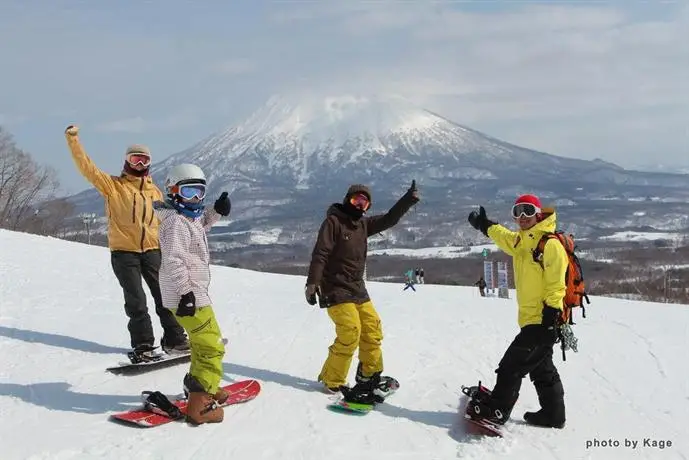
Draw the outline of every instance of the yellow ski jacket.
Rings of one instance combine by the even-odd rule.
[[[110,251],[144,252],[155,249],[159,249],[159,237],[158,233],[159,221],[154,214],[152,205],[154,201],[162,201],[163,197],[161,191],[153,182],[150,176],[138,177],[132,176],[123,172],[121,176],[112,176],[99,169],[88,156],[84,150],[77,136],[66,135],[68,145],[75,163],[80,172],[101,194],[104,198],[106,215],[108,219],[108,239]]]
[[[541,324],[544,303],[550,307],[562,310],[566,289],[565,276],[568,263],[568,259],[565,249],[559,241],[551,239],[546,242],[543,254],[543,269],[533,258],[533,252],[544,234],[556,231],[556,213],[554,212],[528,230],[521,230],[514,232],[497,223],[489,227],[487,233],[499,248],[512,257],[517,300],[519,308],[518,321],[520,328],[532,324]]]

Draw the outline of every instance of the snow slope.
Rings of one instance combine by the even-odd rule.
[[[112,273],[107,249],[0,230],[0,440],[0,457],[5,460],[139,459],[417,459],[488,458],[535,459],[679,459],[689,457],[685,418],[689,408],[689,375],[686,358],[689,317],[688,307],[596,298],[576,328],[581,352],[569,354],[564,364],[558,354],[555,359],[565,382],[569,425],[562,431],[529,427],[520,422],[523,411],[537,408],[536,394],[527,378],[504,439],[482,438],[467,434],[458,414],[461,384],[474,384],[480,378],[492,386],[496,364],[517,329],[515,300],[480,299],[473,288],[425,285],[413,294],[397,284],[369,283],[370,291],[383,319],[386,371],[400,380],[403,388],[377,411],[359,418],[326,411],[327,398],[314,381],[334,334],[326,314],[303,301],[303,277],[268,274],[213,266],[212,294],[221,328],[230,341],[224,363],[225,380],[252,378],[262,381],[263,391],[255,401],[227,409],[223,424],[193,428],[181,422],[153,429],[136,429],[108,422],[108,415],[137,405],[140,390],[157,389],[170,394],[180,393],[185,364],[137,376],[117,376],[104,372],[105,367],[121,359],[128,343],[120,289]],[[641,445],[644,438],[673,443],[663,449]],[[620,442],[619,447],[586,447],[593,442]],[[639,441],[635,450],[625,446],[625,440]]]

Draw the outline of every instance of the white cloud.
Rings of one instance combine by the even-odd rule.
[[[142,7],[126,35],[118,24],[111,24],[104,5],[66,11],[56,7],[46,15],[24,6],[22,16],[0,18],[0,40],[16,42],[2,57],[10,71],[0,73],[0,87],[16,89],[0,95],[3,113],[25,113],[33,119],[51,113],[67,113],[71,120],[97,125],[103,133],[158,132],[165,151],[177,151],[253,111],[269,94],[294,90],[329,93],[396,93],[458,122],[523,145],[570,156],[598,156],[613,162],[657,153],[650,145],[663,143],[667,157],[689,154],[689,139],[675,127],[686,126],[689,115],[689,7],[669,4],[643,4],[651,13],[638,14],[639,2],[530,3],[526,2],[481,3],[419,1],[325,1],[272,3],[267,15],[264,10],[221,15],[200,9],[189,12],[187,3],[171,1],[165,11]],[[164,25],[191,13],[197,17],[184,30]],[[157,28],[140,27],[153,17],[159,19]],[[643,134],[643,139],[623,135],[626,128]]]

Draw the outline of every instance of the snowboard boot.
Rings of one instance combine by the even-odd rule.
[[[368,404],[382,403],[385,399],[396,391],[400,386],[398,381],[392,377],[388,376],[381,376],[381,372],[377,372],[370,376],[365,376],[362,371],[361,363],[358,364],[356,376],[356,385],[350,389],[341,389],[344,396],[345,401],[357,403]]]
[[[223,405],[227,400],[229,397],[229,393],[222,388],[218,388],[218,389],[213,396],[213,398],[219,405]]]
[[[156,350],[157,348],[152,345],[148,344],[143,344],[135,347],[132,351],[128,353],[128,357],[133,364],[148,362],[158,361],[162,359],[163,355]]]
[[[526,412],[523,417],[526,422],[531,425],[542,427],[555,428],[560,429],[564,428],[565,424],[565,418],[555,418],[551,415],[547,413],[541,408],[538,412]]]
[[[555,381],[546,383],[539,381],[534,382],[541,407],[540,411],[534,412],[526,412],[523,419],[528,423],[536,426],[557,428],[560,429],[564,427],[566,419],[565,415],[564,394],[563,387],[558,375]]]
[[[347,384],[336,386],[329,386],[326,382],[322,380],[321,375],[319,375],[317,379],[318,382],[322,383],[323,387],[322,386],[323,390],[326,394],[336,394],[341,392],[342,388],[349,389],[349,387]]]
[[[224,415],[224,409],[213,399],[213,395],[205,392],[199,392],[191,391],[189,395],[186,414],[186,421],[191,424],[198,425],[206,423],[218,423],[223,421]]]
[[[323,391],[327,394],[337,394],[350,389],[350,387],[346,385],[341,385],[337,387],[330,387],[325,384],[323,384]]]
[[[190,393],[195,392],[206,392],[205,388],[192,376],[188,372],[183,379],[183,390],[186,398],[188,399]],[[228,399],[229,395],[223,388],[219,388],[212,397],[219,405],[223,405]]]
[[[161,347],[164,352],[171,355],[187,354],[191,350],[189,342],[185,335],[180,338],[175,340],[164,337],[161,340]]]

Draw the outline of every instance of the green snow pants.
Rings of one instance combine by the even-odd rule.
[[[225,352],[225,346],[222,340],[222,336],[211,305],[197,308],[194,316],[177,316],[175,311],[175,318],[188,334],[191,350],[191,364],[189,373],[200,383],[209,394],[216,394],[223,374],[222,362]]]

